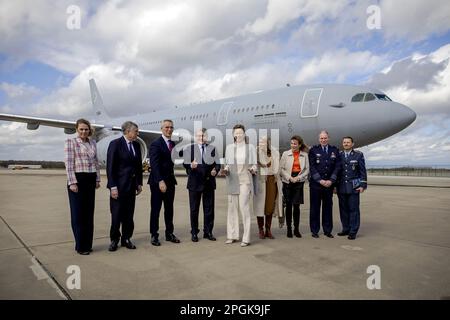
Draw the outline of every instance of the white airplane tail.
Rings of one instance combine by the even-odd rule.
[[[108,120],[110,119],[103,104],[103,101],[101,96],[99,92],[94,79],[90,79],[89,81],[92,104],[95,112],[95,119],[98,120]]]

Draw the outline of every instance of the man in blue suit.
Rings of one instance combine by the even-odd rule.
[[[111,222],[110,235],[111,243],[109,247],[109,251],[117,251],[119,239],[121,239],[121,245],[129,249],[136,249],[136,246],[130,241],[134,230],[134,223],[133,219],[135,207],[135,203],[136,195],[140,194],[142,190],[143,179],[142,168],[142,158],[139,144],[136,140],[138,135],[138,125],[130,121],[126,121],[122,126],[123,136],[110,142],[107,153],[107,177],[108,181],[107,186],[110,190],[110,198]],[[122,235],[119,231],[122,224]]]
[[[206,128],[198,129],[195,135],[196,143],[188,146],[183,152],[184,162],[183,164],[188,175],[187,189],[189,190],[190,216],[191,226],[191,240],[198,243],[199,223],[199,210],[201,200],[203,196],[203,206],[204,220],[203,237],[212,241],[216,240],[212,232],[214,224],[214,206],[216,183],[215,178],[220,169],[220,165],[218,157],[215,147],[206,143],[207,139]]]
[[[148,182],[151,192],[151,205],[150,222],[151,244],[155,246],[160,246],[159,235],[159,222],[160,212],[163,202],[164,204],[165,236],[166,241],[170,241],[174,243],[180,243],[180,241],[174,234],[173,213],[173,206],[175,194],[175,187],[177,183],[174,172],[174,163],[172,160],[172,154],[175,144],[171,139],[174,128],[172,120],[163,120],[161,126],[162,136],[154,141],[150,146],[149,151],[150,164],[151,170]]]
[[[363,193],[367,186],[367,176],[364,157],[363,153],[353,149],[354,143],[352,137],[344,137],[342,141],[343,148],[344,150],[340,152],[341,162],[341,168],[338,176],[337,191],[339,201],[340,217],[342,225],[342,231],[337,235],[342,236],[348,236],[348,240],[354,240],[359,229],[360,223],[360,193]]]
[[[329,136],[327,131],[322,131],[319,136],[319,140],[320,144],[312,147],[309,152],[310,172],[310,178],[309,182],[310,190],[310,228],[312,233],[312,237],[317,238],[319,237],[318,233],[320,229],[320,209],[322,204],[322,225],[325,236],[333,239],[332,230],[333,226],[332,209],[333,204],[332,200],[333,194],[333,188],[336,181],[339,168],[339,150],[334,146],[328,145]]]

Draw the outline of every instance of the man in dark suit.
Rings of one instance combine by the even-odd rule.
[[[181,242],[174,234],[173,215],[173,205],[175,193],[175,187],[177,183],[174,173],[174,163],[172,160],[172,152],[175,145],[171,138],[174,129],[172,120],[163,120],[161,126],[162,136],[154,141],[150,146],[149,151],[150,164],[151,170],[148,182],[151,192],[151,205],[150,222],[151,244],[155,246],[160,246],[159,235],[159,219],[162,203],[164,203],[165,236],[166,240],[175,243]]]
[[[107,186],[110,190],[111,225],[110,234],[111,243],[109,247],[109,251],[117,251],[119,239],[121,239],[121,245],[129,249],[136,249],[136,247],[131,241],[134,228],[134,223],[133,219],[135,207],[135,203],[136,195],[140,194],[142,190],[143,179],[142,168],[142,158],[139,144],[136,140],[138,135],[138,125],[130,121],[126,121],[122,126],[123,136],[110,142],[107,154],[107,176],[108,182]],[[120,225],[122,225],[122,235],[120,232]]]
[[[320,144],[312,147],[309,152],[310,176],[309,184],[310,188],[310,228],[312,233],[312,237],[317,238],[319,237],[318,233],[320,229],[320,209],[322,204],[322,224],[324,235],[330,238],[334,237],[332,234],[333,223],[332,210],[333,204],[332,200],[334,184],[336,183],[339,167],[340,158],[339,151],[336,147],[328,144],[329,137],[327,131],[322,131],[319,136],[319,140]]]
[[[342,231],[337,234],[340,236],[348,236],[349,241],[355,239],[360,226],[360,195],[367,187],[367,174],[363,152],[352,149],[354,145],[353,137],[343,137],[342,144],[344,150],[340,152],[341,158],[341,169],[338,176],[337,191],[339,202],[340,215],[342,226]]]
[[[214,224],[214,203],[216,184],[215,178],[220,169],[220,163],[214,146],[206,144],[207,140],[206,128],[197,130],[195,137],[196,143],[189,146],[183,151],[184,161],[184,166],[188,175],[187,189],[189,190],[190,214],[192,242],[198,242],[199,224],[199,213],[200,203],[203,195],[203,206],[204,220],[203,237],[212,241],[216,240],[212,232]]]

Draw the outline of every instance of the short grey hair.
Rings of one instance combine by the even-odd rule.
[[[173,127],[173,121],[169,119],[165,119],[161,121],[161,130],[163,127],[165,122],[170,122],[172,125]]]
[[[124,133],[125,133],[133,128],[134,128],[138,129],[138,125],[135,123],[131,121],[127,121],[122,124],[121,128],[123,132]]]

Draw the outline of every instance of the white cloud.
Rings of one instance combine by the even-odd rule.
[[[26,124],[18,123],[6,123],[2,122],[0,125],[0,159],[7,160],[63,160],[64,139],[67,138],[62,129],[44,127],[40,127],[38,130],[32,131],[26,129]]]
[[[325,53],[317,58],[313,58],[305,63],[296,76],[296,81],[300,83],[316,82],[320,79],[323,81],[329,81],[344,82],[349,76],[362,75],[378,70],[386,62],[384,57],[375,55],[368,51],[364,51],[350,52],[346,49],[337,49]]]
[[[417,53],[410,57],[392,63],[389,69],[382,73],[375,74],[367,84],[383,90],[394,100],[411,107],[419,114],[428,114],[437,113],[450,114],[450,44],[448,44],[426,55]]]
[[[8,83],[7,82],[3,82],[1,83],[0,84],[0,90],[3,90],[10,99],[20,99],[25,98],[32,97],[40,93],[40,90],[34,86],[30,86],[24,83],[21,83],[17,85]]]
[[[385,0],[380,2],[381,11],[382,27],[385,38],[396,40],[403,38],[407,38],[413,41],[419,41],[427,38],[428,36],[445,34],[450,27],[450,2],[445,0],[433,0],[429,1],[415,0],[399,0],[393,1],[389,0]]]
[[[284,1],[268,0],[266,12],[264,16],[257,19],[254,22],[247,24],[243,31],[245,32],[249,32],[258,36],[266,34],[275,30],[279,30],[291,21],[298,18],[301,14],[303,9],[307,3],[307,1],[289,0]]]
[[[394,164],[424,164],[433,165],[449,163],[450,155],[450,66],[449,62],[450,56],[450,45],[446,45],[428,54],[417,53],[410,57],[392,63],[391,67],[383,73],[374,75],[368,84],[383,89],[395,101],[405,104],[418,113],[417,119],[410,127],[394,136],[365,148],[368,160],[373,163]]]

